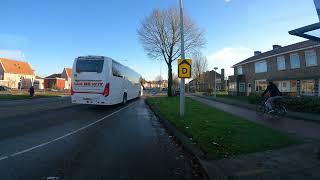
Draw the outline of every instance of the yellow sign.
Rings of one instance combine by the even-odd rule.
[[[182,59],[178,59],[178,77],[181,78],[191,78],[191,69],[192,61],[191,59],[187,59],[183,60]]]

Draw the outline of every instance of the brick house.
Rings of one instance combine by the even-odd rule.
[[[233,94],[244,94],[248,95],[252,93],[261,93],[266,88],[268,81],[274,82],[283,93],[298,96],[319,96],[320,70],[320,43],[308,40],[282,47],[274,44],[272,50],[262,53],[259,51],[255,51],[253,56],[246,59],[232,66],[234,69],[234,76],[229,76],[229,92]]]
[[[61,78],[64,78],[65,80],[65,85],[64,89],[71,89],[72,72],[72,69],[70,68],[64,68],[62,73],[61,74]]]
[[[9,87],[12,88],[18,88],[20,87],[20,83],[21,81],[27,83],[31,85],[33,82],[35,78],[34,71],[31,67],[31,65],[27,62],[20,61],[4,58],[0,58],[0,85],[4,85]],[[22,83],[22,87],[24,87],[23,85]]]
[[[65,89],[65,83],[66,79],[62,78],[61,79],[61,74],[53,74],[49,76],[44,78],[44,88],[47,89],[54,89],[61,90]]]
[[[195,79],[191,80],[188,84],[189,91],[193,92],[194,91],[198,90],[203,91],[208,91],[209,89],[214,90],[215,84],[218,91],[222,91],[226,90],[226,85],[225,74],[224,69],[221,69],[221,73],[220,74],[213,70],[211,71],[204,72],[200,77],[200,79]],[[216,73],[216,84],[214,79]]]

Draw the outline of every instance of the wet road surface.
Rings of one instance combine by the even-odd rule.
[[[194,171],[187,155],[171,139],[158,121],[149,110],[142,99],[132,101],[126,106],[119,105],[107,107],[103,106],[73,105],[66,107],[37,112],[33,111],[29,114],[18,115],[8,118],[0,118],[0,180],[23,180],[46,179],[50,177],[59,177],[59,179],[137,179],[201,179]]]

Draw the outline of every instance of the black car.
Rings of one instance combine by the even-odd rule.
[[[0,86],[0,91],[10,91],[10,88],[6,86]]]

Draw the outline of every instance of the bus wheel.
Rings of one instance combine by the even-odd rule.
[[[127,102],[127,94],[125,92],[123,96],[123,100],[122,104],[124,104],[124,106]]]

